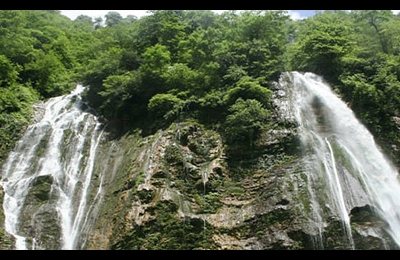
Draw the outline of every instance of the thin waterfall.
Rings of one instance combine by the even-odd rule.
[[[283,111],[295,119],[303,148],[303,155],[312,207],[313,209],[311,222],[315,223],[314,228],[321,237],[319,242],[323,240],[321,233],[324,225],[318,224],[329,216],[333,216],[342,223],[344,234],[347,238],[351,249],[355,249],[351,228],[350,211],[355,207],[371,205],[382,219],[387,222],[386,230],[392,237],[395,242],[400,246],[400,186],[396,169],[380,150],[369,131],[361,124],[352,111],[331,89],[320,76],[310,73],[288,72],[283,74],[279,82],[287,96],[287,101],[283,107]]]
[[[335,155],[330,142],[329,142],[328,138],[325,138],[329,151],[330,159],[331,159],[330,164],[332,167],[332,169],[326,171],[330,171],[334,174],[329,174],[328,177],[333,179],[329,179],[329,183],[331,184],[331,189],[334,190],[337,197],[336,201],[338,205],[336,206],[339,208],[339,212],[342,214],[341,217],[343,220],[343,224],[345,231],[346,236],[348,237],[351,248],[352,249],[354,249],[354,241],[352,235],[350,223],[350,219],[348,213],[345,203],[343,189],[342,191],[342,186],[340,183],[340,178],[338,174],[335,157]]]
[[[44,105],[45,110],[42,119],[38,122],[29,126],[23,137],[19,140],[3,166],[0,184],[5,191],[3,207],[5,218],[5,230],[16,238],[15,248],[19,250],[34,249],[75,249],[78,245],[88,212],[89,203],[88,195],[91,191],[91,182],[96,153],[102,134],[101,125],[95,116],[87,111],[87,107],[80,97],[85,87],[78,85],[70,94],[49,99]]]

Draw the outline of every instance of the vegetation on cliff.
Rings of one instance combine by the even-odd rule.
[[[68,92],[78,81],[90,87],[86,95],[89,104],[106,120],[116,122],[124,132],[140,127],[145,135],[185,118],[192,118],[222,133],[228,143],[240,143],[249,149],[254,149],[254,142],[261,129],[270,123],[268,116],[270,107],[271,81],[276,80],[281,72],[287,70],[309,71],[323,76],[335,89],[381,142],[387,153],[396,159],[399,148],[398,128],[399,124],[399,60],[400,46],[397,38],[400,19],[389,10],[325,11],[303,20],[293,21],[284,10],[270,11],[227,11],[219,15],[207,10],[154,10],[141,19],[123,18],[116,12],[109,13],[104,24],[82,15],[72,21],[55,10],[0,10],[1,33],[0,50],[1,83],[0,104],[0,135],[2,139],[0,151],[2,160],[27,124],[31,123],[32,104],[44,99]],[[238,112],[238,106],[245,111]]]

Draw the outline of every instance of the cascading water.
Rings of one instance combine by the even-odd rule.
[[[398,172],[381,152],[375,143],[373,137],[368,131],[356,118],[352,111],[323,81],[321,77],[311,73],[288,72],[283,74],[279,83],[283,88],[287,99],[282,108],[288,116],[294,118],[303,148],[304,163],[306,169],[309,197],[310,212],[312,225],[319,235],[319,247],[323,248],[323,232],[324,226],[322,222],[328,214],[332,215],[342,223],[343,229],[348,241],[349,249],[354,249],[354,244],[349,214],[353,208],[371,204],[382,219],[387,222],[386,231],[391,235],[394,242],[400,246],[400,185],[398,179]]]
[[[27,131],[11,153],[3,166],[0,184],[3,188],[5,193],[3,206],[5,218],[5,230],[16,238],[15,249],[75,249],[79,244],[89,210],[87,209],[94,206],[88,201],[88,196],[91,188],[91,181],[96,152],[102,133],[100,124],[94,115],[85,111],[85,105],[80,96],[84,88],[79,84],[71,94],[50,99],[44,104],[45,108],[44,115],[40,121],[28,127]]]

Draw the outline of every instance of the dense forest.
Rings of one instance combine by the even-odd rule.
[[[273,82],[277,80],[281,72],[294,70],[313,72],[323,77],[334,89],[375,136],[387,153],[393,157],[400,147],[400,17],[389,10],[335,10],[325,11],[303,20],[292,20],[285,10],[267,10],[227,11],[219,15],[207,10],[151,10],[149,15],[139,19],[134,16],[123,17],[117,12],[110,11],[103,20],[81,15],[72,21],[57,10],[0,10],[0,163],[5,157],[28,124],[34,120],[34,105],[51,97],[67,93],[79,83],[87,87],[84,97],[94,112],[118,134],[139,129],[144,136],[180,120],[193,120],[219,132],[225,140],[229,157],[252,155],[257,152],[258,133],[274,124],[270,111]]]

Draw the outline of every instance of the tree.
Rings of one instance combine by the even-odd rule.
[[[148,110],[155,120],[155,123],[164,126],[168,125],[175,119],[179,117],[179,115],[183,101],[175,96],[171,94],[155,94],[149,101],[148,106]]]
[[[161,44],[157,44],[153,46],[146,49],[146,51],[142,54],[143,62],[141,68],[146,71],[150,73],[160,74],[160,75],[166,70],[166,66],[170,63],[171,59],[171,55],[170,52],[167,47]]]
[[[242,144],[252,147],[258,136],[259,131],[265,126],[269,117],[269,113],[268,110],[264,109],[262,105],[259,101],[253,99],[249,99],[243,100],[242,98],[238,98],[234,104],[229,108],[229,113],[224,124],[224,135],[226,139],[228,145],[237,144],[235,145]]]
[[[133,15],[127,15],[125,19],[123,19],[123,22],[126,23],[132,23],[138,20],[137,16]]]
[[[96,17],[94,20],[94,25],[95,29],[97,29],[101,28],[103,22],[103,18],[101,17]]]
[[[336,82],[339,76],[343,71],[343,60],[346,56],[351,55],[354,50],[356,45],[353,37],[354,33],[354,27],[352,22],[344,13],[336,13],[326,12],[317,15],[310,19],[305,20],[300,27],[296,37],[296,41],[291,44],[292,52],[290,60],[292,69],[296,70],[313,72],[317,74],[322,75],[329,81]]]
[[[213,12],[209,10],[188,10],[185,14],[185,18],[186,22],[189,26],[193,32],[194,31],[200,29],[206,29],[210,28],[214,26],[217,15]]]
[[[4,55],[0,55],[0,87],[8,87],[15,83],[17,83],[16,82],[18,78],[18,70],[16,66],[5,56]]]
[[[232,88],[227,91],[226,102],[229,105],[233,104],[239,99],[245,99],[243,100],[252,99],[257,100],[264,107],[269,107],[270,98],[272,94],[272,91],[262,86],[255,80],[248,76],[243,76],[238,82],[235,87]]]
[[[184,91],[186,90],[193,91],[201,85],[201,80],[196,70],[192,70],[186,65],[182,63],[176,63],[167,67],[161,76],[164,80],[167,85],[167,89],[174,89],[174,91]]]
[[[84,15],[80,15],[76,17],[74,21],[79,22],[90,24],[92,25],[93,23],[92,18],[90,16]]]
[[[105,22],[106,26],[107,26],[111,27],[116,25],[122,22],[123,18],[119,13],[114,11],[109,11],[105,16]]]
[[[371,26],[372,26],[379,40],[382,52],[387,53],[389,52],[389,39],[386,37],[384,28],[383,24],[388,21],[392,16],[393,18],[393,13],[389,10],[358,10],[360,11],[355,11],[353,12],[356,16],[359,21],[365,21]]]
[[[100,108],[103,114],[108,118],[112,119],[117,118],[123,113],[122,108],[127,100],[129,100],[134,93],[134,87],[135,74],[131,72],[127,72],[121,75],[110,75],[103,80],[103,90],[98,93],[102,98]]]

